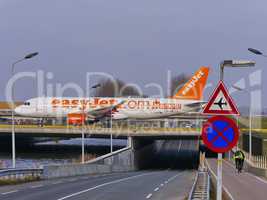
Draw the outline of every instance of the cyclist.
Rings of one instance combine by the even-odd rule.
[[[233,157],[235,161],[236,167],[236,168],[238,171],[238,173],[241,173],[242,171],[245,158],[245,157],[244,153],[240,150],[238,150],[234,153],[234,157]]]

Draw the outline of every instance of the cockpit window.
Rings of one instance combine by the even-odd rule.
[[[29,106],[30,106],[30,102],[24,102],[24,105]]]

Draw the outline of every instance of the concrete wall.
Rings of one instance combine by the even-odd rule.
[[[132,149],[132,147],[128,147],[117,151],[100,157],[88,162],[84,164],[77,164],[55,165],[48,165],[43,167],[43,177],[44,179],[48,179],[62,177],[75,176],[79,175],[100,174],[107,173],[122,172],[135,171],[134,156]]]

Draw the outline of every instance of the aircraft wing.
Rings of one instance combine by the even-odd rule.
[[[208,103],[206,102],[197,102],[193,103],[187,104],[185,106],[187,112],[197,111],[198,110],[204,108],[204,106]]]
[[[99,118],[104,117],[110,115],[111,112],[126,102],[124,101],[122,101],[114,105],[98,108],[91,110],[87,111],[86,113],[89,118]]]

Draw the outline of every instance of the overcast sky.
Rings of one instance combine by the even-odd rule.
[[[206,65],[213,68],[208,81],[214,85],[218,80],[218,66],[221,60],[236,58],[256,60],[257,66],[253,69],[227,69],[225,73],[225,81],[228,86],[244,78],[248,90],[257,90],[262,88],[264,100],[267,96],[266,87],[267,59],[251,54],[247,51],[248,47],[258,48],[267,53],[267,0],[226,0],[222,1],[206,0],[197,1],[193,0],[180,1],[174,0],[56,0],[0,0],[0,65],[1,69],[0,78],[0,100],[5,100],[4,93],[7,82],[11,75],[11,63],[22,57],[29,52],[37,51],[41,54],[32,60],[28,60],[16,66],[16,72],[23,71],[32,71],[43,70],[54,73],[54,78],[50,83],[58,82],[63,84],[69,82],[78,83],[81,87],[85,87],[85,72],[107,72],[125,81],[138,84],[142,87],[146,84],[153,82],[161,84],[167,91],[167,70],[171,70],[172,75],[183,73],[190,75],[202,65]],[[16,99],[25,100],[36,96],[36,92],[33,88],[34,81],[28,80],[22,80],[17,83],[16,90]],[[249,87],[249,75],[257,70],[262,70],[262,83]],[[240,105],[249,105],[249,94],[237,92],[232,95]],[[153,94],[154,91],[144,89],[144,93]],[[206,99],[211,91],[212,87],[206,91]],[[267,101],[262,101],[265,107],[267,107]]]

